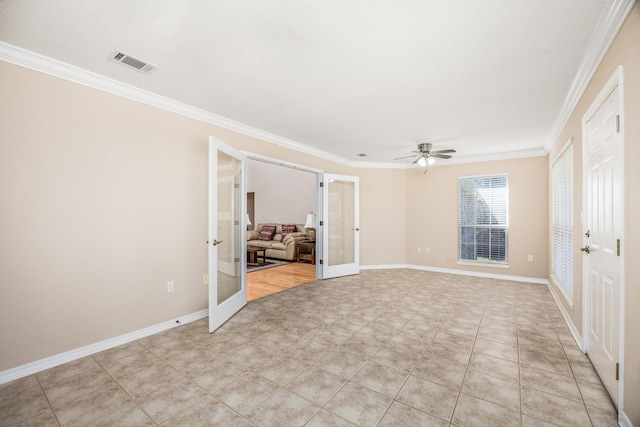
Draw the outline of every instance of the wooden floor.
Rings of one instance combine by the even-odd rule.
[[[283,266],[247,273],[247,300],[251,301],[307,283],[311,282],[316,280],[316,266],[308,263],[298,263],[294,262]]]

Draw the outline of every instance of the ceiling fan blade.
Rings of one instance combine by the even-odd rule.
[[[419,157],[415,160],[411,163],[413,164],[417,164],[417,163],[420,159],[422,156]]]
[[[435,153],[431,153],[430,157],[431,156],[432,157],[444,159],[448,159],[452,157],[451,155]]]
[[[453,149],[446,149],[444,150],[432,151],[431,154],[440,153],[454,153],[457,151]]]
[[[394,158],[393,160],[397,160],[409,158],[416,157],[415,155],[409,155],[411,156],[406,156],[398,158]]]

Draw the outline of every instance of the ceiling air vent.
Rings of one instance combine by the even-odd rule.
[[[114,51],[108,58],[114,61],[126,65],[139,71],[143,73],[148,74],[156,70],[157,67],[147,62],[131,56],[123,52],[119,51]]]

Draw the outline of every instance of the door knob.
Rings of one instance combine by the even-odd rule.
[[[224,242],[222,241],[220,241],[214,240],[212,243],[213,246],[216,246]]]
[[[590,238],[591,234],[589,229],[585,234],[586,237],[589,238]]]
[[[582,251],[587,253],[588,255],[590,252],[590,248],[588,245],[580,249]]]

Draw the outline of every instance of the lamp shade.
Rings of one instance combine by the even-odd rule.
[[[428,165],[433,165],[435,163],[436,159],[432,157],[429,157],[427,160]]]
[[[306,221],[304,225],[304,228],[314,228],[315,226],[315,216],[313,213],[309,213],[308,215],[307,213]]]
[[[248,226],[252,225],[249,215],[250,214],[245,215],[247,216],[246,219],[246,225]]]
[[[427,159],[424,157],[420,157],[417,162],[418,165],[422,167],[426,166],[427,162]]]

